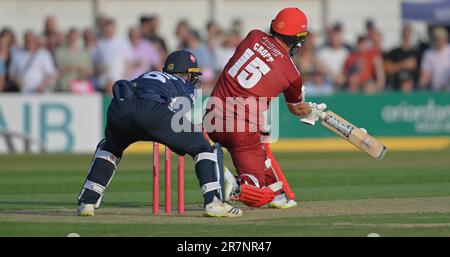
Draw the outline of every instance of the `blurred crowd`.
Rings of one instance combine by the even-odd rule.
[[[365,25],[366,32],[358,36],[353,46],[343,40],[343,26],[339,22],[327,28],[326,39],[324,45],[318,47],[316,43],[316,35],[311,33],[304,45],[300,50],[300,54],[294,57],[294,61],[301,71],[304,78],[304,84],[311,95],[327,95],[338,91],[376,93],[385,90],[408,92],[416,90],[450,91],[450,46],[448,42],[448,30],[443,27],[435,27],[431,29],[430,41],[421,40],[413,43],[413,31],[411,25],[406,25],[402,28],[400,41],[399,45],[387,51],[383,51],[383,35],[372,20],[368,20]]]
[[[82,30],[71,28],[67,31],[60,31],[56,17],[49,16],[45,20],[41,35],[33,31],[26,31],[23,36],[23,45],[18,44],[15,32],[9,28],[2,28],[0,34],[0,92],[21,92],[29,94],[44,92],[63,92],[82,93],[101,92],[110,95],[114,81],[121,79],[131,79],[149,70],[160,70],[169,51],[166,41],[159,33],[159,16],[141,16],[135,25],[129,28],[126,35],[118,35],[116,20],[106,17],[99,17],[96,28],[86,28]],[[431,30],[431,40],[416,45],[412,40],[413,31],[408,24],[403,27],[401,35],[401,44],[387,51],[383,51],[383,34],[372,20],[368,20],[365,25],[367,31],[362,35],[358,36],[356,42],[347,42],[343,40],[344,26],[339,22],[327,28],[324,44],[317,44],[317,33],[311,32],[303,46],[293,60],[301,72],[309,95],[328,95],[337,92],[356,92],[375,93],[386,90],[409,92],[416,90],[448,91],[450,87],[450,47],[446,28],[436,27]],[[234,20],[227,29],[212,21],[200,30],[196,29],[186,20],[180,20],[174,30],[177,40],[177,49],[185,49],[195,54],[203,71],[202,81],[204,93],[208,94],[212,89],[223,68],[245,35],[241,20]]]

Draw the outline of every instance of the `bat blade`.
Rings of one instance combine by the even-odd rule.
[[[340,116],[331,111],[327,111],[323,117],[322,116],[321,124],[327,128],[351,143],[369,155],[379,160],[383,159],[387,151],[387,147],[380,142],[376,139],[361,129]]]

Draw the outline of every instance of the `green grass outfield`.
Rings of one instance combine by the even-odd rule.
[[[364,236],[373,232],[385,236],[450,236],[450,150],[422,152],[388,152],[385,161],[377,161],[360,152],[330,153],[274,153],[298,197],[299,207],[287,210],[275,210],[266,208],[252,209],[242,205],[244,217],[231,219],[202,217],[201,195],[192,167],[192,161],[186,158],[186,214],[182,216],[176,214],[152,216],[151,211],[151,170],[152,164],[151,155],[128,155],[124,157],[114,178],[104,197],[104,204],[95,217],[76,217],[75,212],[77,195],[84,179],[92,156],[86,155],[0,155],[0,236],[65,236],[72,232],[85,236]],[[176,207],[176,171],[172,173],[173,179],[173,207]],[[160,203],[164,204],[163,171],[161,177]],[[176,168],[175,157],[172,166]],[[227,164],[231,166],[227,155]]]

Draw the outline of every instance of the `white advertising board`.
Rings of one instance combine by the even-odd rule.
[[[43,150],[47,152],[92,152],[100,139],[102,134],[102,98],[101,94],[83,95],[61,94],[27,95],[14,94],[0,94],[0,153],[8,153],[39,152]]]

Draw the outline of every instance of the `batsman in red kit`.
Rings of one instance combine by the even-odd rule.
[[[267,204],[271,207],[284,209],[296,206],[295,197],[270,151],[269,144],[262,141],[263,131],[260,113],[255,114],[251,108],[245,107],[245,118],[233,108],[227,108],[226,100],[239,98],[246,100],[252,98],[269,103],[272,97],[276,97],[283,93],[290,112],[299,117],[301,121],[313,125],[318,119],[318,113],[326,108],[325,104],[306,103],[302,91],[302,77],[291,59],[308,36],[306,15],[297,8],[285,8],[279,12],[271,24],[270,35],[258,30],[252,30],[240,44],[222,72],[208,102],[207,112],[204,117],[204,125],[209,114],[214,113],[216,124],[218,117],[224,126],[231,120],[240,119],[244,121],[246,130],[242,132],[232,131],[207,131],[210,138],[227,149],[231,156],[238,175],[237,181],[229,171],[226,175],[228,186],[226,186],[226,197],[240,201],[251,207],[259,207]],[[223,101],[222,108],[212,108],[216,105],[210,101]],[[256,126],[250,119],[251,115],[259,117]],[[264,107],[260,107],[256,112],[261,112]],[[250,130],[256,127],[255,131]]]

